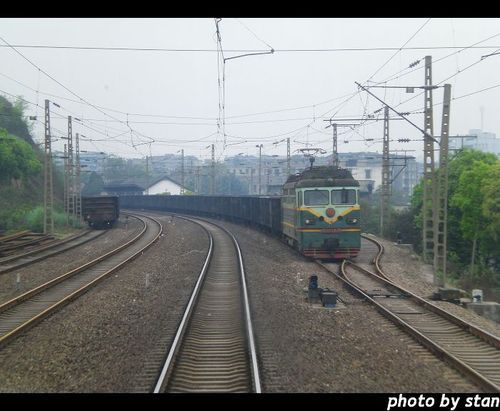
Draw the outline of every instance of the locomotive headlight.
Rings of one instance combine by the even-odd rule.
[[[310,219],[305,219],[305,224],[307,225],[311,225],[315,224],[316,220],[315,218],[308,218]]]
[[[346,222],[349,224],[356,224],[360,221],[359,220],[358,218],[350,218],[346,219]]]

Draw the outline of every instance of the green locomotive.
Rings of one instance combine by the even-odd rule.
[[[359,184],[348,170],[330,166],[321,166],[308,169],[299,174],[290,176],[283,187],[282,208],[282,231],[287,242],[305,256],[321,259],[335,259],[355,257],[360,252],[361,240],[359,195]]]

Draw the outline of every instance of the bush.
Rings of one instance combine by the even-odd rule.
[[[15,213],[11,214],[7,230],[19,231],[20,230],[30,230],[36,232],[43,232],[44,218],[44,210],[43,206],[37,206],[36,208],[27,210],[23,209],[17,210]],[[65,232],[72,227],[81,228],[82,226],[80,223],[76,222],[64,212],[55,211],[53,212],[54,226],[54,230],[57,232]]]

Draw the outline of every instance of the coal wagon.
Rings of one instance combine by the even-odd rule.
[[[98,196],[94,197],[82,197],[82,216],[89,226],[95,228],[108,228],[114,225],[118,219],[120,210],[119,203],[119,197],[115,196]]]

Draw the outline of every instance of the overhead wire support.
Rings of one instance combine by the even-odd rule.
[[[79,137],[79,133],[76,133],[75,147],[76,157],[76,179],[75,183],[76,195],[76,205],[75,203],[76,211],[76,220],[73,222],[76,224],[80,224],[82,220],[81,194],[81,165],[80,158]]]
[[[390,183],[389,144],[389,110],[387,105],[384,110],[384,121],[383,144],[383,154],[382,161],[383,159],[382,170],[382,186],[380,199],[381,201],[380,226],[380,235],[383,237],[385,233],[384,230],[389,211],[390,187]]]
[[[438,181],[437,190],[437,200],[434,204],[436,208],[434,212],[435,217],[434,238],[434,269],[443,276],[439,281],[442,286],[446,286],[447,261],[447,207],[448,185],[448,166],[449,158],[448,154],[449,140],[450,103],[451,97],[451,84],[446,84],[444,90],[444,97],[440,148],[439,159],[439,170],[437,176]]]
[[[338,137],[337,128],[340,127],[351,127],[359,125],[360,124],[339,124],[332,122],[332,118],[328,120],[323,120],[325,121],[329,121],[330,123],[329,125],[325,127],[325,129],[330,127],[331,126],[333,131],[332,140],[332,166],[336,168],[340,167],[339,166],[338,149]]]
[[[45,139],[44,162],[44,234],[52,234],[54,231],[53,208],[53,185],[52,162],[51,137],[50,124],[50,102],[47,98],[45,101]]]
[[[74,217],[75,211],[75,191],[74,166],[73,145],[72,122],[72,116],[68,116],[68,129],[67,144],[68,166],[67,170],[68,174],[68,179],[67,202],[68,206],[67,208],[68,216]]]
[[[410,120],[404,116],[402,112],[399,112],[393,108],[385,102],[372,93],[366,88],[359,83],[355,82],[356,85],[371,95],[386,106],[400,117],[412,125],[420,131],[426,136],[431,139],[435,142],[439,144],[439,143],[432,135],[428,133],[423,129],[418,126]],[[431,89],[427,90],[425,91],[431,91]]]
[[[223,148],[222,153],[223,153],[226,147],[225,118],[225,101],[226,97],[225,84],[225,69],[227,61],[239,58],[258,55],[273,54],[275,50],[271,47],[271,51],[261,52],[247,53],[235,56],[227,57],[224,56],[224,52],[222,46],[222,41],[219,26],[219,24],[222,19],[220,18],[215,18],[217,41],[217,51],[222,58],[222,99],[221,96],[220,74],[218,66],[219,86],[219,116],[218,127],[220,130],[220,122],[222,122]],[[241,24],[255,36],[258,38],[250,29],[240,22]],[[269,47],[271,46],[259,39]]]
[[[434,246],[435,210],[436,194],[435,179],[434,142],[438,142],[433,137],[433,107],[432,90],[430,89],[424,91],[424,128],[423,132],[424,136],[424,161],[423,194],[422,217],[423,255],[424,261],[429,263],[433,261]],[[432,84],[432,56],[425,56],[425,84],[428,85]],[[436,274],[434,271],[434,283],[437,284]]]

